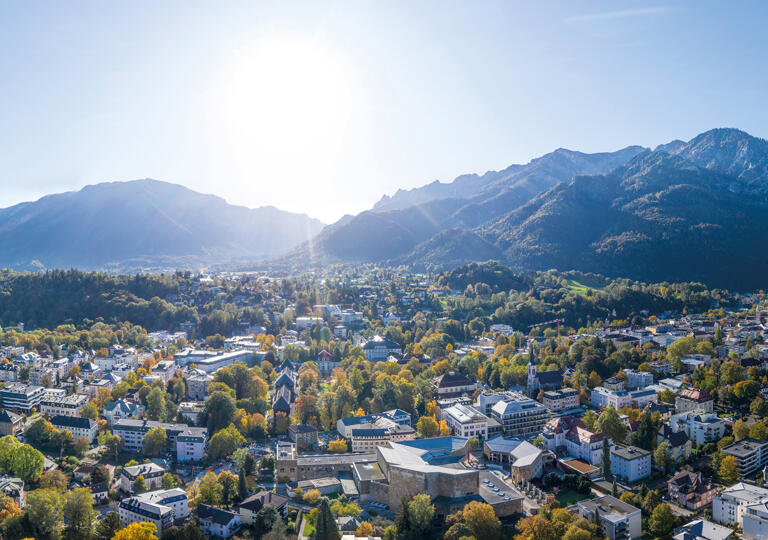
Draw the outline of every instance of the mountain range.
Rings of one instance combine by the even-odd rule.
[[[117,270],[194,268],[239,260],[254,260],[275,257],[316,235],[325,225],[305,215],[286,212],[267,206],[254,209],[228,204],[223,198],[202,194],[176,184],[145,179],[125,182],[111,182],[87,186],[78,191],[49,195],[33,202],[26,202],[0,210],[0,266],[18,269],[64,268],[103,269]]]
[[[463,175],[448,183],[434,182],[412,190],[402,190],[377,202],[371,210],[341,220],[272,264],[293,267],[345,262],[403,265],[422,271],[444,270],[469,261],[498,259],[520,270],[573,269],[642,280],[701,281],[710,285],[745,289],[765,286],[768,281],[768,256],[762,252],[768,241],[768,142],[736,129],[713,129],[686,142],[677,140],[652,149],[633,145],[615,152],[591,154],[559,149],[524,164],[479,175]]]

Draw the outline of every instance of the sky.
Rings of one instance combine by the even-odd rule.
[[[426,1],[179,1],[81,2],[3,2],[0,10],[0,207],[99,182],[151,178],[176,183],[250,207],[267,205],[311,215],[328,223],[372,207],[382,195],[471,172],[479,173],[526,161],[560,147],[589,152],[614,150],[633,144],[652,146],[678,138],[685,140],[714,127],[737,127],[761,138],[767,136],[768,33],[764,31],[768,2],[732,2]]]

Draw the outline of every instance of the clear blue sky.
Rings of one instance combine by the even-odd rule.
[[[4,206],[97,182],[150,177],[177,183],[251,207],[270,204],[286,210],[305,212],[327,222],[370,207],[384,193],[522,162],[561,146],[589,152],[611,150],[632,144],[655,145],[676,138],[687,139],[712,127],[738,127],[758,136],[766,136],[768,74],[766,69],[768,4],[764,2],[436,2],[160,1],[120,2],[5,2],[0,5],[0,205]]]

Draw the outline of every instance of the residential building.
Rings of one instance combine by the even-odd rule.
[[[119,420],[136,417],[140,414],[141,410],[139,405],[133,402],[122,399],[120,400],[107,402],[104,407],[103,414],[110,425],[114,425]]]
[[[603,381],[602,386],[607,389],[613,391],[617,391],[624,390],[626,383],[625,379],[613,376],[608,378]]]
[[[11,435],[16,435],[23,430],[23,417],[4,408],[0,413],[0,436]]]
[[[98,424],[93,420],[87,418],[58,415],[50,419],[51,424],[58,430],[69,430],[75,440],[83,436],[88,439],[90,443],[94,442],[98,433]]]
[[[384,361],[392,354],[398,355],[398,356],[402,354],[402,347],[397,343],[377,335],[363,345],[363,349],[366,359],[371,362]]]
[[[175,521],[184,520],[189,514],[187,493],[179,487],[173,489],[148,492],[123,499],[117,508],[123,527],[138,522],[150,522],[155,524],[159,532],[173,525]]]
[[[627,368],[623,370],[623,372],[627,379],[626,388],[630,390],[641,389],[653,384],[654,382],[653,374],[649,372],[635,370]]]
[[[577,506],[579,515],[590,522],[595,522],[595,513],[600,521],[603,536],[611,540],[629,540],[642,537],[641,510],[610,495],[595,498],[595,499],[578,501]]]
[[[451,371],[442,375],[432,379],[432,385],[435,389],[435,395],[436,399],[441,399],[464,396],[471,396],[477,388],[477,383],[472,379],[462,374]]]
[[[276,442],[276,453],[275,474],[277,481],[288,482],[294,482],[298,481],[298,456],[296,446],[293,442]]]
[[[289,440],[297,444],[298,448],[302,450],[316,449],[318,445],[318,429],[313,426],[305,424],[291,424],[288,429]]]
[[[178,412],[185,421],[194,426],[199,425],[204,415],[204,402],[185,401],[178,404]]]
[[[690,456],[692,448],[692,443],[685,431],[675,431],[665,424],[659,430],[657,436],[657,446],[667,442],[669,449],[668,453],[673,462],[686,459]]]
[[[204,455],[207,439],[207,428],[190,427],[185,424],[170,424],[147,420],[129,419],[121,419],[113,424],[113,433],[121,436],[123,440],[123,449],[130,452],[141,452],[143,448],[143,437],[151,429],[155,427],[163,427],[166,431],[171,447],[176,454],[179,461],[198,460]],[[178,435],[183,436],[177,440]]]
[[[41,402],[45,396],[46,390],[41,386],[37,386],[20,383],[14,383],[0,389],[0,401],[5,408],[11,410],[25,413],[29,413],[33,409],[38,409]]]
[[[322,350],[316,357],[315,361],[318,366],[321,375],[326,376],[330,375],[335,368],[339,367],[339,363],[333,356],[333,355],[326,350]]]
[[[651,471],[651,453],[643,449],[632,446],[621,447],[615,446],[611,452],[611,473],[616,476],[630,483],[640,480],[649,476]]]
[[[667,482],[668,496],[671,501],[678,505],[694,512],[697,512],[703,508],[710,505],[716,492],[716,490],[710,478],[702,476],[701,472],[681,471],[670,478]]]
[[[669,426],[674,431],[684,431],[694,444],[699,445],[705,444],[709,442],[717,442],[726,434],[726,422],[713,413],[708,414],[693,412],[684,413],[672,415],[669,419]]]
[[[682,413],[691,411],[701,413],[709,413],[713,412],[714,400],[712,396],[706,391],[696,388],[687,388],[680,391],[675,401],[675,408],[677,413]]]
[[[6,475],[0,475],[0,492],[10,498],[22,509],[26,506],[26,497],[24,489],[24,481],[19,478]]]
[[[459,437],[474,438],[485,440],[487,437],[488,418],[471,406],[457,404],[443,410],[441,414],[447,425],[451,434]]]
[[[724,490],[713,496],[712,516],[714,521],[726,525],[742,527],[742,518],[748,506],[768,502],[768,489],[749,484],[740,482],[724,489]]]
[[[380,415],[388,418],[397,424],[411,426],[412,422],[411,415],[407,412],[400,409],[392,409],[380,413]]]
[[[79,417],[81,412],[89,400],[87,396],[80,394],[73,394],[62,397],[45,397],[40,404],[40,410],[41,414],[46,415],[50,417],[55,416],[74,416]]]
[[[565,416],[549,420],[539,436],[544,443],[545,448],[559,456],[565,455],[583,461],[592,466],[600,466],[602,462],[603,446],[603,440],[608,439],[609,448],[613,448],[613,440],[605,433],[593,433],[588,430],[582,420],[572,416]]]
[[[768,464],[768,442],[751,438],[747,438],[736,442],[722,449],[722,453],[735,457],[738,463],[738,470],[741,477],[746,476],[764,467]]]
[[[162,488],[162,476],[168,471],[163,467],[155,463],[149,463],[136,465],[122,468],[120,480],[120,487],[123,492],[133,494],[133,483],[139,476],[143,476],[146,486],[145,491],[153,491]]]
[[[721,526],[707,520],[697,519],[689,523],[674,530],[672,535],[673,540],[729,540],[734,537],[734,530]]]
[[[503,467],[508,468],[513,481],[518,483],[524,480],[530,481],[541,477],[543,472],[543,451],[529,442],[518,439],[512,439],[498,436],[486,441],[483,446],[484,455],[488,461],[499,464]]]
[[[255,516],[264,506],[269,504],[273,505],[278,512],[282,512],[283,508],[290,500],[289,498],[269,491],[261,491],[248,497],[239,503],[237,507],[241,520],[242,525],[247,526],[253,525]]]
[[[18,381],[18,376],[19,366],[16,364],[4,363],[0,363],[0,382],[6,382],[4,383],[14,382]]]
[[[214,372],[223,367],[226,367],[236,362],[240,361],[250,365],[252,361],[253,356],[251,351],[245,350],[238,350],[204,358],[195,362],[197,369],[209,374]]]
[[[193,400],[200,401],[205,400],[208,394],[208,388],[213,379],[213,377],[203,372],[197,373],[184,377],[187,385],[187,397]]]
[[[232,511],[225,510],[204,504],[199,504],[197,508],[198,521],[201,530],[210,537],[215,538],[230,538],[240,530],[241,524],[240,514]]]
[[[561,388],[563,389],[543,391],[541,402],[552,412],[556,412],[578,408],[579,404],[579,391],[572,388]]]
[[[649,403],[655,403],[659,400],[656,391],[652,389],[637,390],[631,391],[624,390],[616,391],[611,391],[604,387],[600,386],[592,389],[591,396],[591,402],[596,407],[604,408],[613,407],[617,409],[625,407],[643,408]]]
[[[514,438],[526,438],[540,433],[549,417],[549,410],[543,405],[518,393],[509,392],[506,400],[497,402],[491,409],[491,414],[503,427],[504,434]]]

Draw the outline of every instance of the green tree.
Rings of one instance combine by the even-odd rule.
[[[122,529],[122,524],[119,515],[115,512],[109,512],[104,517],[104,518],[97,522],[95,529],[95,535],[98,540],[111,540],[118,530]]]
[[[646,411],[641,414],[638,428],[633,437],[635,445],[646,450],[652,450],[655,444],[656,435],[658,428],[653,421],[650,412]]]
[[[614,407],[610,407],[603,411],[598,418],[595,426],[597,431],[601,433],[605,433],[611,436],[613,440],[619,442],[623,441],[626,435],[627,429],[621,420],[618,413]]]
[[[88,419],[95,420],[98,418],[99,410],[97,405],[93,401],[89,401],[83,408],[81,412],[81,416]]]
[[[246,440],[232,423],[226,428],[221,430],[211,437],[209,444],[208,453],[213,459],[217,459],[231,453],[244,444]]]
[[[26,482],[35,481],[39,478],[42,472],[44,464],[44,458],[43,454],[28,444],[24,444],[15,450],[11,458],[11,474],[20,478]]]
[[[602,473],[604,478],[608,478],[612,477],[611,470],[610,444],[607,437],[603,438],[602,451]]]
[[[221,485],[218,481],[217,477],[214,473],[209,471],[206,474],[201,481],[199,487],[199,502],[202,503],[216,506],[220,504],[221,498]]]
[[[669,453],[670,446],[667,442],[663,442],[654,450],[653,455],[653,459],[656,466],[659,469],[664,473],[666,473],[671,464],[671,459]]]
[[[144,476],[140,474],[133,482],[132,486],[134,493],[139,494],[144,493],[147,488]]]
[[[431,499],[429,495],[423,494],[417,494],[408,505],[408,509],[412,530],[417,534],[422,536],[428,536],[431,531],[433,516],[434,518],[435,508],[431,503]]]
[[[63,510],[63,514],[66,525],[64,532],[64,538],[67,540],[86,540],[91,538],[93,533],[93,524],[95,520],[96,513],[93,507],[93,501],[90,489],[86,488],[78,488],[66,494]]]
[[[177,487],[177,482],[173,475],[169,472],[166,472],[161,479],[162,489],[171,489]]]
[[[221,504],[229,509],[237,500],[238,488],[238,480],[235,475],[228,471],[222,471],[218,477],[218,481],[221,487]]]
[[[73,448],[75,452],[75,455],[81,458],[87,453],[90,447],[90,440],[86,437],[79,437],[73,441]]]
[[[649,522],[649,527],[652,533],[657,537],[665,537],[671,532],[675,525],[676,519],[669,506],[669,505],[662,503],[655,507],[652,512]]]
[[[148,393],[146,401],[146,415],[149,419],[156,420],[160,420],[165,410],[166,405],[165,400],[165,392],[157,386]]]
[[[147,455],[156,455],[161,453],[167,448],[169,443],[166,431],[162,426],[157,426],[147,431],[142,440],[143,446],[143,452]]]
[[[245,471],[244,467],[241,467],[238,472],[238,496],[240,500],[244,500],[248,495],[248,491],[247,480]]]
[[[324,497],[320,499],[317,513],[315,527],[315,540],[340,540],[340,534],[334,517],[331,511],[328,499]]]
[[[236,410],[236,405],[233,396],[222,391],[214,391],[208,397],[205,402],[204,413],[207,420],[207,427],[211,436],[221,429],[226,428],[231,422]]]
[[[59,538],[64,524],[63,513],[64,499],[60,494],[52,490],[47,489],[43,490],[38,489],[28,493],[27,498],[27,505],[26,509],[28,518],[35,531],[35,538],[39,540],[54,540]]]
[[[123,444],[122,438],[118,435],[111,434],[107,436],[105,441],[105,445],[109,453],[113,455],[115,459],[115,463],[117,463],[119,453],[122,448]]]

